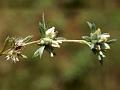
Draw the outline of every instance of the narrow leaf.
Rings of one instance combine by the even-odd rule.
[[[39,22],[39,30],[41,34],[41,37],[45,37],[46,26],[45,23],[44,14],[43,12],[42,18],[42,22]]]
[[[44,19],[44,14],[43,12],[42,18],[42,22],[45,29],[46,29],[45,18]]]
[[[91,31],[91,33],[94,33],[96,31],[96,27],[95,23],[92,23],[87,21],[87,23]]]
[[[26,55],[20,54],[22,58],[27,59],[28,57]]]
[[[33,56],[34,57],[40,56],[41,59],[43,52],[45,48],[45,46],[41,46],[39,49],[37,49]]]

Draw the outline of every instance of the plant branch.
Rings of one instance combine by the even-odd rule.
[[[89,47],[90,45],[87,41],[83,40],[57,40],[63,42],[64,42],[77,43],[87,44]]]
[[[78,43],[87,44],[89,43],[84,40],[56,40],[62,42],[66,42],[70,43],[68,42],[73,43]],[[37,41],[33,41],[25,44],[26,47],[28,45],[40,43],[41,40],[35,40]]]
[[[41,41],[39,40],[35,41],[33,41],[25,44],[25,46],[38,43]]]

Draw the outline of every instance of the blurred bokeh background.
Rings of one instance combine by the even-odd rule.
[[[56,49],[56,54],[57,54],[54,58],[50,58],[49,54],[45,52],[41,60],[39,58],[33,59],[32,58],[33,53],[38,47],[34,45],[27,47],[24,52],[29,57],[28,60],[21,59],[21,61],[16,63],[9,62],[5,61],[5,58],[3,57],[0,58],[0,90],[120,90],[120,52],[119,54],[120,46],[120,41],[119,43],[120,37],[120,0],[0,0],[0,48],[3,48],[3,43],[7,35],[18,37],[24,37],[28,35],[34,35],[33,41],[40,38],[38,27],[38,23],[41,18],[43,11],[45,14],[45,18],[47,22],[49,27],[55,26],[60,33],[60,35],[69,39],[80,39],[82,35],[89,35],[90,31],[85,21],[93,21],[98,25],[96,26],[101,28],[103,32],[108,32],[111,34],[111,38],[115,38],[119,40],[112,45],[110,50],[106,53],[107,57],[105,59],[104,66],[100,66],[99,62],[97,60],[96,56],[94,56],[87,46],[79,44],[73,43],[66,43],[62,45],[60,49]]]

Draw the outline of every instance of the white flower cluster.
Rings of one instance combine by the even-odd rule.
[[[49,29],[45,32],[46,36],[44,37],[51,39],[51,41],[50,42],[52,47],[55,47],[60,48],[60,44],[63,43],[61,41],[57,40],[57,33],[59,32],[55,31],[55,27],[53,27]]]
[[[60,37],[57,37],[58,32],[57,31],[55,31],[55,27],[53,27],[45,31],[45,36],[43,38],[41,38],[40,42],[38,44],[41,45],[41,48],[37,50],[37,51],[34,53],[34,56],[38,55],[37,56],[40,55],[40,58],[41,58],[41,54],[42,54],[44,49],[49,52],[51,57],[53,57],[55,55],[54,48],[60,48],[60,45],[62,43],[62,41],[58,40]],[[63,39],[62,37],[61,39]],[[43,48],[45,48],[43,49]],[[38,54],[39,53],[39,54]]]
[[[117,41],[115,39],[113,40],[109,40],[110,36],[109,33],[101,33],[101,31],[99,27],[96,31],[96,29],[92,30],[92,33],[91,31],[90,36],[82,36],[82,38],[86,41],[88,42],[86,44],[90,47],[94,54],[96,54],[98,56],[98,60],[100,60],[101,65],[103,62],[103,58],[107,56],[104,55],[104,52],[106,52],[106,50],[110,49],[110,45],[108,45],[114,41]],[[88,23],[92,25],[91,26],[93,25],[90,23]]]
[[[5,57],[7,60],[11,60],[15,62],[19,61],[19,57],[26,58],[28,57],[24,55],[23,56],[22,51],[25,46],[27,42],[25,41],[28,41],[33,37],[29,36],[25,38],[9,38],[7,43],[6,41],[6,44],[9,43],[11,43],[10,47],[8,48],[10,49],[4,50],[0,53],[3,55],[5,55]],[[6,46],[7,45],[5,45],[5,46]]]

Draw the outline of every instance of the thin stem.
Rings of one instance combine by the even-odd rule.
[[[74,43],[72,42],[77,43],[88,44],[89,46],[88,42],[87,42],[84,40],[56,40],[62,42],[67,42]],[[41,40],[36,40],[38,41],[33,41],[25,44],[25,46],[33,44],[40,43]]]
[[[78,43],[87,44],[87,41],[83,40],[59,40],[57,41],[66,42],[71,42],[72,43],[73,42]]]
[[[38,43],[41,41],[39,40],[35,41],[33,41],[25,44],[25,46]]]
[[[86,42],[83,40],[59,40],[57,41],[66,42],[70,42],[81,43]]]
[[[67,42],[74,43],[72,42],[77,43],[87,44],[90,48],[90,43],[86,42],[88,41],[82,40],[57,40],[63,42]]]

